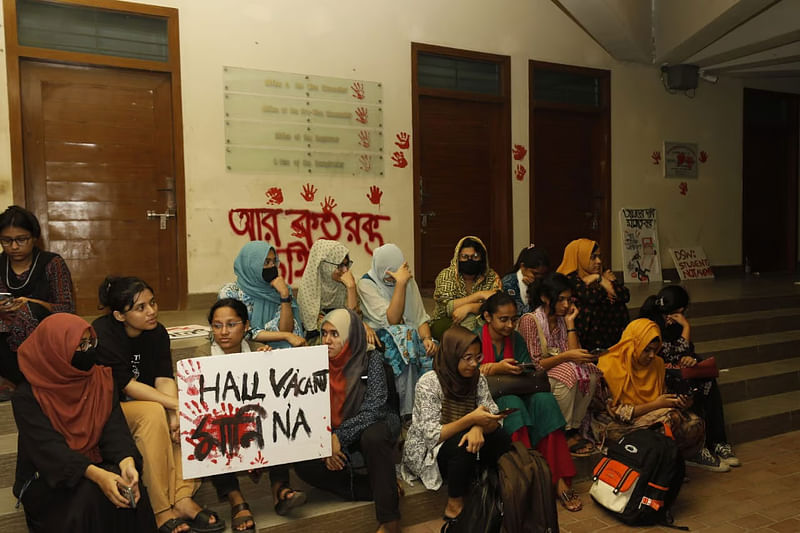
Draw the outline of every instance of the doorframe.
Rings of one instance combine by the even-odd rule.
[[[18,34],[16,0],[3,0],[3,12],[5,27],[6,62],[12,173],[12,190],[14,203],[23,206],[27,204],[24,168],[20,66],[22,60],[36,60],[44,62],[129,69],[134,70],[166,72],[170,77],[172,106],[173,168],[177,217],[177,261],[178,309],[185,309],[188,295],[185,183],[180,65],[179,14],[178,9],[113,0],[48,0],[49,3],[79,6],[160,17],[167,19],[168,43],[168,60],[164,62],[25,46],[18,44]]]
[[[491,186],[495,193],[489,230],[492,235],[497,256],[506,258],[509,265],[513,262],[513,214],[511,172],[511,105],[510,56],[500,55],[413,42],[411,47],[412,111],[413,198],[414,258],[415,272],[421,272],[422,245],[421,240],[420,208],[422,199],[420,194],[421,166],[420,130],[419,101],[420,96],[429,96],[478,102],[502,104],[501,144],[509,148],[501,161],[502,175],[493,180]],[[443,89],[420,87],[418,81],[418,57],[420,53],[429,53],[463,59],[478,60],[494,63],[500,65],[500,96]],[[505,265],[494,265],[495,269]]]
[[[535,193],[536,187],[534,130],[535,126],[534,114],[536,109],[544,109],[577,112],[600,115],[605,133],[600,151],[606,161],[600,160],[599,176],[601,181],[603,197],[600,219],[600,247],[606,268],[612,268],[611,259],[612,222],[611,216],[611,131],[610,70],[590,68],[542,61],[529,60],[529,139],[530,155],[529,164],[530,168],[529,197],[529,234],[532,242],[535,242]],[[540,101],[535,99],[534,90],[535,72],[537,68],[542,69],[588,75],[600,79],[600,108],[570,104]],[[575,236],[576,240],[582,236]],[[551,260],[556,258],[551,255]],[[559,255],[564,253],[560,250]]]

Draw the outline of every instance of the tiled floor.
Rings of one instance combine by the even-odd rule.
[[[744,465],[727,473],[713,473],[687,467],[689,482],[685,483],[674,508],[675,524],[689,527],[691,531],[701,531],[705,533],[735,533],[743,531],[790,533],[800,533],[800,431],[739,445],[735,450]],[[587,494],[589,481],[578,485],[585,507],[578,513],[570,513],[559,507],[560,529],[562,533],[623,532],[676,531],[668,528],[631,528],[617,522],[596,505]],[[437,533],[443,523],[439,519],[404,529],[404,533]]]

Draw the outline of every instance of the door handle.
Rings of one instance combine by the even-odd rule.
[[[436,215],[436,213],[434,212],[429,212],[427,213],[420,213],[421,218],[422,216],[421,225],[423,228],[427,227],[428,219],[428,217],[432,217]]]
[[[175,218],[177,214],[169,209],[163,213],[158,213],[153,210],[146,210],[146,217],[148,220],[159,219],[159,230],[166,230],[166,222],[168,218]]]

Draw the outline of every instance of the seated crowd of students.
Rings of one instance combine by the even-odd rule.
[[[549,466],[556,497],[568,511],[580,511],[583,502],[570,485],[576,471],[572,457],[598,453],[605,441],[661,421],[669,425],[683,457],[691,464],[720,472],[740,464],[726,438],[719,387],[713,379],[695,383],[691,394],[682,389],[674,371],[698,364],[686,315],[690,297],[682,287],[670,286],[646,300],[637,320],[628,321],[629,290],[602,263],[598,243],[584,238],[569,243],[557,271],[551,273],[547,253],[532,246],[522,250],[513,271],[502,278],[489,266],[487,248],[479,238],[470,235],[458,241],[451,261],[436,277],[434,315],[429,316],[402,251],[391,243],[375,249],[370,270],[356,281],[346,245],[323,239],[313,245],[296,297],[281,275],[275,247],[260,241],[245,243],[234,262],[235,281],[223,285],[207,317],[212,333],[209,356],[319,344],[328,346],[332,453],[329,458],[250,471],[254,481],[267,472],[275,513],[284,515],[307,501],[307,495],[290,484],[290,468],[304,482],[350,500],[374,500],[379,531],[399,531],[399,477],[436,491],[447,479],[446,527],[458,521],[476,464],[495,465],[515,440],[542,453]],[[146,281],[133,277],[106,277],[97,296],[106,313],[90,325],[76,315],[69,271],[62,257],[36,248],[40,227],[32,213],[13,205],[0,215],[0,269],[0,292],[12,294],[0,302],[0,374],[17,385],[11,400],[19,432],[18,463],[13,491],[22,503],[30,531],[144,531],[213,533],[225,529],[225,519],[194,502],[199,481],[182,479],[178,397],[167,330],[159,323],[156,296]],[[220,500],[230,502],[233,531],[256,531],[255,520],[234,473],[210,477]],[[550,391],[494,392],[489,380],[530,374],[543,375]]]

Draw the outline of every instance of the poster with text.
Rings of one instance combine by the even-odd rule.
[[[623,208],[619,214],[623,259],[624,281],[641,283],[653,281],[662,281],[662,276],[657,226],[656,209],[652,208],[635,209]]]
[[[706,279],[714,279],[714,274],[703,248],[700,246],[693,247],[671,248],[669,250],[681,280]]]
[[[178,362],[176,375],[179,391],[181,446],[184,479],[188,479],[325,457],[331,455],[330,399],[328,387],[328,355],[325,345],[259,352],[184,359]]]

